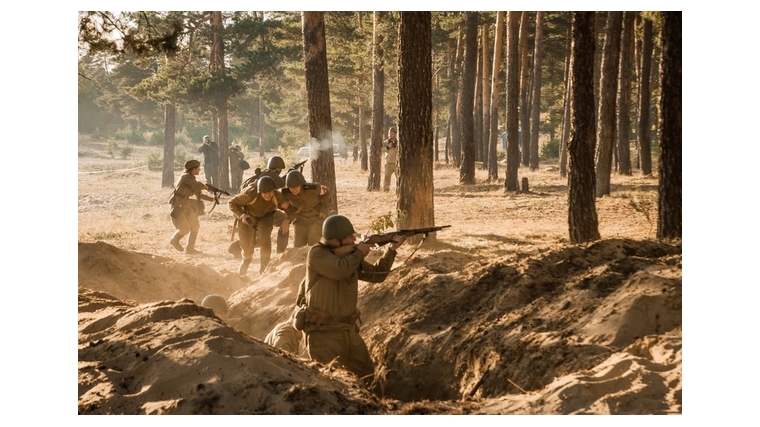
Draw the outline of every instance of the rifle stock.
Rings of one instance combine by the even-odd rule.
[[[426,234],[442,230],[451,226],[449,224],[444,226],[439,226],[423,228],[409,229],[405,229],[384,233],[375,234],[364,237],[362,243],[371,244],[379,246],[392,242],[394,236],[402,235],[406,237],[409,237],[420,234]]]

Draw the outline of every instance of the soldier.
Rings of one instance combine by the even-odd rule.
[[[212,309],[215,315],[221,319],[226,321],[227,318],[228,308],[226,301],[222,296],[215,294],[211,294],[204,297],[200,306]]]
[[[295,227],[294,247],[317,244],[321,238],[322,224],[329,214],[331,207],[331,197],[326,186],[315,183],[307,183],[302,173],[297,170],[291,170],[286,176],[286,187],[282,191],[284,198],[290,203],[286,212],[289,221]]]
[[[385,164],[383,188],[384,192],[388,192],[390,188],[391,176],[395,174],[397,178],[396,167],[398,148],[398,141],[396,137],[396,127],[391,127],[388,132],[389,138],[382,143],[382,150],[385,154]]]
[[[229,208],[238,219],[240,243],[243,259],[239,267],[238,275],[245,276],[252,259],[254,249],[257,241],[260,249],[260,273],[263,272],[269,262],[271,253],[271,234],[275,213],[281,209],[287,209],[288,206],[280,191],[276,189],[275,181],[270,177],[264,176],[258,179],[256,189],[252,186],[247,187],[244,192],[230,199],[228,203]],[[282,224],[288,225],[285,218]]]
[[[216,187],[219,187],[218,179],[219,155],[218,146],[216,142],[212,141],[208,135],[203,136],[203,142],[197,151],[204,154],[204,170],[206,178],[206,182]]]
[[[200,172],[200,162],[196,160],[190,160],[185,163],[185,172],[180,179],[170,201],[172,206],[171,217],[176,230],[169,243],[178,251],[183,251],[180,240],[189,232],[187,246],[184,251],[188,254],[198,254],[202,252],[195,250],[195,243],[198,235],[200,223],[198,218],[204,211],[203,200],[215,201],[213,197],[200,193],[207,188],[205,184],[197,181],[196,177]],[[195,199],[189,198],[195,195]]]
[[[271,330],[265,338],[264,342],[269,345],[299,355],[299,346],[303,333],[295,329],[292,324],[292,318],[289,319],[278,324]]]
[[[309,358],[326,364],[336,359],[339,363],[362,379],[371,382],[374,374],[374,365],[365,343],[359,334],[356,322],[360,315],[357,305],[359,280],[376,283],[383,282],[389,273],[396,255],[396,250],[406,239],[402,236],[395,236],[386,253],[373,264],[364,260],[372,247],[365,243],[355,244],[355,232],[351,223],[345,216],[333,215],[324,220],[322,231],[322,241],[309,249],[306,262],[307,266],[304,298],[308,313],[304,329]]]
[[[228,152],[231,181],[231,187],[235,192],[239,191],[242,183],[243,172],[244,170],[241,166],[242,161],[245,159],[245,155],[243,154],[239,145],[233,145]]]

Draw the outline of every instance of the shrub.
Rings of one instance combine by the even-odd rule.
[[[143,133],[138,131],[130,125],[130,126],[124,128],[117,131],[115,134],[116,137],[126,140],[129,144],[136,144],[140,143],[145,142],[145,137]]]
[[[541,153],[540,157],[543,159],[554,158],[559,158],[559,142],[555,140],[551,140],[544,144],[541,148]]]
[[[149,170],[162,170],[163,166],[163,159],[161,153],[157,150],[151,150],[147,153],[146,160],[147,166]]]
[[[125,146],[121,148],[121,155],[123,159],[127,159],[131,154],[133,150],[132,146],[126,145]]]
[[[109,140],[107,143],[107,151],[112,158],[115,157],[116,154],[119,148],[117,143],[115,141]]]
[[[149,144],[151,145],[158,146],[162,146],[164,143],[164,132],[162,131],[154,131],[150,133]]]

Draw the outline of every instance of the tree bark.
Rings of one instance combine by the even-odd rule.
[[[463,63],[464,49],[464,31],[460,26],[457,45],[457,52],[455,64],[457,64],[457,70],[455,74],[457,79],[456,102],[456,120],[452,122],[452,142],[451,146],[453,167],[461,167],[462,155],[461,127],[462,101],[464,83],[463,70],[463,65],[458,65]]]
[[[457,92],[456,59],[456,42],[450,38],[447,43],[448,59],[448,70],[447,70],[449,81],[449,116],[447,126],[447,135],[444,153],[444,159],[447,165],[449,163],[449,158],[450,154],[453,154],[453,133],[454,131],[458,132],[456,109],[457,101]]]
[[[682,53],[682,12],[662,12],[662,49],[661,72],[660,135],[659,190],[659,210],[657,235],[658,239],[673,239],[682,237],[682,79],[681,75]]]
[[[567,177],[567,149],[569,141],[571,122],[572,87],[571,83],[572,75],[572,25],[568,28],[567,45],[567,53],[565,79],[566,85],[565,84],[564,106],[562,124],[563,122],[561,140],[559,166],[560,176]]]
[[[494,48],[493,68],[491,75],[490,112],[489,116],[490,120],[488,168],[488,177],[489,181],[494,181],[498,180],[498,174],[497,151],[499,134],[498,129],[498,115],[499,76],[501,65],[504,31],[504,12],[500,10],[497,14]]]
[[[519,48],[521,43],[519,33],[520,29],[519,12],[509,11],[507,17],[507,39],[506,60],[507,64],[506,89],[506,125],[507,141],[505,191],[519,191],[518,174],[520,163],[520,151],[518,139],[518,108],[520,93],[520,65]]]
[[[482,126],[483,118],[483,112],[482,108],[483,102],[483,71],[484,64],[482,60],[482,53],[483,49],[482,38],[479,36],[476,64],[474,96],[473,115],[473,155],[473,161],[482,161],[482,146],[483,130]],[[475,34],[480,33],[479,28]]]
[[[540,113],[541,72],[543,33],[543,12],[539,10],[536,14],[536,23],[534,53],[534,67],[532,83],[533,93],[531,101],[531,114],[530,165],[530,170],[534,170],[538,169],[539,161],[539,135]]]
[[[379,191],[381,187],[381,148],[384,132],[384,85],[385,81],[384,68],[384,51],[382,47],[383,35],[379,34],[380,24],[379,12],[375,11],[373,14],[373,103],[369,160],[368,191]]]
[[[602,56],[601,75],[596,137],[597,150],[596,167],[596,196],[601,197],[610,193],[610,179],[612,163],[612,156],[615,138],[616,118],[616,102],[618,75],[619,55],[623,12],[613,12],[608,13],[607,27]]]
[[[302,12],[302,19],[307,105],[308,126],[312,147],[316,143],[328,149],[318,151],[317,157],[310,162],[312,180],[328,187],[332,195],[332,213],[338,212],[335,172],[332,144],[332,128],[330,99],[323,12]]]
[[[639,92],[639,119],[637,133],[637,137],[639,142],[641,171],[642,175],[647,176],[651,175],[652,168],[650,127],[651,89],[651,68],[653,48],[653,36],[652,21],[647,18],[643,18],[643,25],[641,55],[641,66]]]
[[[462,79],[462,100],[459,118],[461,126],[462,158],[459,180],[460,184],[470,185],[475,183],[474,157],[475,153],[474,140],[474,119],[473,112],[475,92],[477,57],[477,33],[479,12],[466,12],[465,37],[465,48]]]
[[[487,169],[489,158],[490,136],[490,105],[491,65],[489,59],[490,48],[489,39],[490,37],[489,24],[483,24],[482,29],[483,50],[482,61],[483,65],[482,72],[482,120],[480,125],[482,130],[481,143],[481,160],[483,163],[483,169]]]
[[[624,12],[620,60],[619,84],[618,97],[618,135],[617,139],[618,159],[618,174],[632,176],[630,149],[631,119],[630,111],[631,107],[632,73],[634,69],[634,38],[635,12],[626,11]]]
[[[176,108],[174,104],[165,104],[164,132],[163,161],[162,183],[162,187],[174,187],[174,158],[175,138]]]
[[[222,189],[230,191],[229,164],[223,159],[228,159],[228,125],[227,98],[226,94],[217,94],[215,101],[217,127],[216,128],[216,140],[218,147],[218,155],[219,161],[215,185]],[[210,70],[213,77],[221,78],[225,75],[223,34],[222,11],[213,11],[211,17],[211,22],[213,34],[210,62]]]
[[[572,78],[573,108],[571,138],[568,148],[570,160],[569,175],[569,232],[570,242],[577,244],[600,239],[594,194],[595,183],[594,162],[594,58],[595,42],[594,29],[595,25],[594,12],[573,12]]]
[[[432,54],[431,29],[431,12],[401,12],[399,31],[399,87],[399,133],[403,142],[399,144],[399,163],[398,194],[397,209],[403,214],[398,222],[399,228],[414,228],[434,226],[433,138],[432,127]]]
[[[528,40],[529,34],[528,30],[529,24],[529,12],[521,12],[519,35],[519,52],[521,76],[518,89],[520,94],[519,109],[520,133],[518,133],[518,138],[521,142],[518,151],[522,148],[522,164],[529,167],[529,156],[530,152],[528,148],[531,138],[530,113],[530,95],[531,71],[528,53]]]

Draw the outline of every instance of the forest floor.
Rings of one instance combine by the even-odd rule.
[[[435,225],[451,225],[420,245],[402,245],[390,276],[381,284],[360,283],[361,331],[376,364],[377,381],[372,391],[361,387],[350,374],[265,345],[262,341],[271,328],[292,313],[297,286],[304,273],[305,248],[290,249],[274,257],[264,274],[258,275],[258,250],[246,280],[236,274],[239,261],[227,252],[233,220],[224,196],[215,210],[203,216],[197,246],[204,254],[191,256],[176,251],[167,243],[174,230],[168,215],[171,189],[161,188],[161,173],[136,164],[149,149],[136,146],[129,159],[112,158],[104,141],[79,140],[78,226],[79,251],[78,406],[79,414],[682,414],[682,243],[655,241],[657,210],[657,177],[612,175],[612,193],[595,201],[602,240],[577,246],[568,242],[566,178],[560,176],[556,161],[542,161],[538,170],[519,169],[519,178],[528,177],[529,193],[504,193],[504,166],[499,169],[500,182],[487,183],[487,171],[477,168],[475,185],[458,185],[459,171],[438,161],[435,167]],[[368,231],[373,220],[396,210],[395,192],[366,192],[367,175],[354,160],[335,158],[338,212],[350,218],[358,232]],[[204,296],[213,293],[225,296],[231,311],[225,321],[199,305]]]

